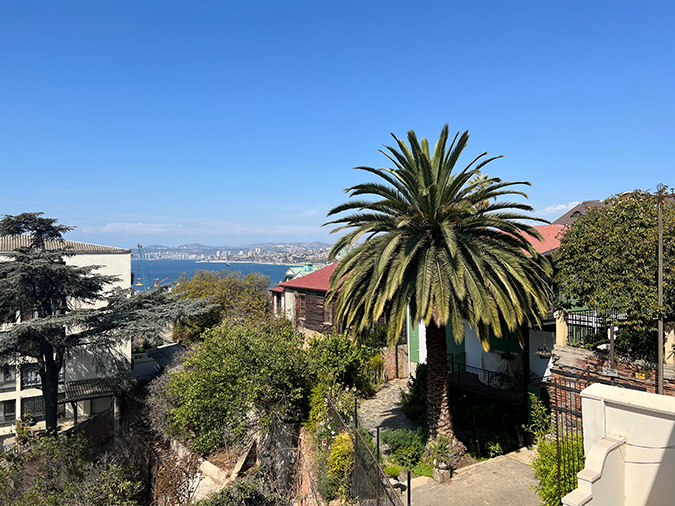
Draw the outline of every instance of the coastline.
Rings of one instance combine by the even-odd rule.
[[[195,260],[195,262],[199,264],[247,264],[270,265],[282,265],[290,267],[301,267],[305,265],[304,263],[299,263],[290,264],[292,263],[264,262],[259,262],[238,260],[222,261]],[[181,260],[179,259],[165,259],[168,260]],[[324,261],[319,263],[325,263]]]

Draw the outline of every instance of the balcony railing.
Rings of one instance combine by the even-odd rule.
[[[508,375],[487,370],[457,362],[453,360],[449,364],[449,383],[470,391],[488,396],[508,403],[521,405],[526,402],[526,387],[524,378],[521,374],[514,377]]]

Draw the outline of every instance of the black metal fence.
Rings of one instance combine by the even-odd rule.
[[[627,318],[625,313],[615,312],[600,314],[593,310],[575,310],[567,314],[568,334],[567,339],[568,346],[584,347],[589,344],[597,344],[609,342],[608,330],[612,322],[623,321]]]
[[[353,423],[347,424],[340,415],[332,400],[328,396],[329,414],[338,427],[348,431],[352,438],[354,449],[354,463],[352,483],[352,494],[362,506],[403,506],[398,492],[393,488],[379,463],[379,458],[374,454],[379,453],[377,447],[373,448],[362,435],[358,429],[356,406],[353,418]]]
[[[552,410],[551,421],[556,444],[557,475],[558,499],[560,505],[563,497],[578,487],[577,473],[584,468],[583,431],[580,392],[591,383],[585,375],[576,378],[555,378],[551,383],[551,402]]]
[[[449,363],[449,380],[450,384],[513,404],[520,405],[524,404],[526,400],[526,387],[523,375],[511,376],[467,365],[463,363],[458,363],[454,360]]]

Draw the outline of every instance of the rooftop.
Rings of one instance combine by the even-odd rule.
[[[45,244],[46,250],[60,250],[62,249],[69,250],[75,253],[106,253],[129,254],[132,252],[128,249],[119,248],[113,247],[86,243],[66,240],[59,241],[55,240],[46,240]],[[19,248],[30,246],[31,238],[29,235],[18,235],[14,236],[0,236],[0,253],[5,253],[13,251]]]

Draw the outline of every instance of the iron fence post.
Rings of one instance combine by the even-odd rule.
[[[377,465],[380,461],[380,427],[378,426],[376,430],[376,455]],[[378,475],[376,481],[376,506],[379,506],[380,489],[380,485],[381,477],[378,472]],[[376,470],[377,473],[377,467]]]
[[[411,472],[409,469],[407,472],[407,506],[411,506]]]
[[[354,459],[353,480],[352,487],[354,492],[358,492],[358,469],[357,471],[358,465],[358,411],[357,398],[354,401],[354,428],[355,432],[354,437]],[[354,493],[355,497],[358,494]]]

